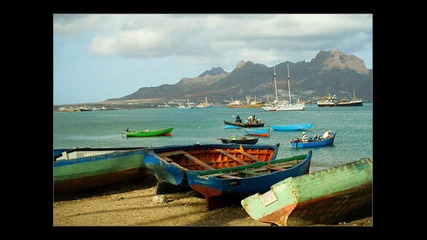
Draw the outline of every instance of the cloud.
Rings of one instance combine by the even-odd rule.
[[[372,47],[372,14],[110,14],[74,15],[64,14],[55,15],[54,28],[58,34],[75,34],[79,32],[92,32],[92,37],[88,46],[89,51],[96,55],[103,56],[116,56],[126,58],[141,58],[174,57],[190,59],[202,58],[213,62],[218,58],[222,59],[232,56],[241,59],[261,62],[279,60],[288,60],[293,61],[308,60],[321,50],[329,50],[336,48],[346,53],[360,52],[367,47]]]

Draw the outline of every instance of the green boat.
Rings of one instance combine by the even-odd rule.
[[[138,147],[122,148],[93,148],[88,147],[84,148],[60,149],[54,149],[53,168],[54,196],[66,195],[90,190],[119,183],[122,183],[144,178],[151,174],[144,164],[144,154],[145,148]]]
[[[360,160],[296,177],[291,177],[272,185],[270,190],[262,194],[258,193],[250,196],[242,200],[241,204],[247,213],[254,219],[258,221],[274,224],[280,226],[295,226],[325,224],[336,224],[343,221],[348,221],[363,217],[372,216],[372,160],[369,158],[362,158]]]
[[[158,129],[150,130],[152,129],[148,129],[141,131],[130,131],[130,130],[126,128],[125,131],[124,135],[127,137],[145,137],[164,136],[171,136],[174,129],[174,127],[169,127],[167,128]]]

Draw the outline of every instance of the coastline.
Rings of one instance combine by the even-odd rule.
[[[70,195],[63,197],[57,197],[53,203],[53,226],[172,226],[258,226],[273,226],[270,224],[259,222],[251,218],[245,211],[242,206],[234,205],[208,211],[206,207],[205,199],[193,191],[189,191],[162,195],[156,195],[156,183],[155,179],[151,178],[129,183],[121,184],[114,186],[104,188],[86,193]],[[373,226],[373,220],[372,215],[358,219],[354,219],[348,222],[343,222],[331,225],[327,224],[313,225],[316,226]]]

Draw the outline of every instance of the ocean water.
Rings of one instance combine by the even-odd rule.
[[[166,108],[160,108],[129,110],[95,111],[81,112],[53,112],[53,148],[68,148],[88,146],[93,147],[138,147],[216,143],[222,143],[218,138],[225,138],[233,136],[241,137],[245,134],[244,129],[226,129],[223,120],[233,121],[238,114],[244,120],[251,115],[255,115],[259,119],[266,122],[265,126],[307,123],[314,123],[314,128],[305,132],[311,137],[317,134],[322,135],[324,131],[330,130],[338,131],[333,146],[318,148],[313,148],[311,170],[314,171],[358,160],[363,157],[373,158],[373,110],[372,103],[364,103],[364,106],[354,107],[343,107],[321,108],[314,104],[308,104],[305,111],[287,111],[267,112],[258,107],[254,109],[217,107],[188,109]],[[278,158],[302,154],[308,152],[308,149],[292,149],[290,142],[293,138],[301,136],[301,131],[276,131],[271,129],[270,137],[260,137],[257,145],[272,144],[280,143]],[[127,138],[122,135],[126,127],[132,130],[157,129],[170,126],[175,126],[172,136],[163,136],[144,138]]]

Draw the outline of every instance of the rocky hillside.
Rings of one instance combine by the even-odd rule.
[[[373,101],[373,77],[372,70],[366,68],[363,60],[353,55],[347,55],[334,48],[332,51],[321,51],[309,62],[302,61],[297,63],[285,62],[276,65],[277,79],[279,98],[286,99],[288,95],[287,74],[287,65],[289,63],[291,84],[291,94],[295,97],[305,101],[311,100],[329,93],[335,94],[340,97],[349,97],[348,92],[355,92],[356,96],[367,101]],[[241,61],[236,64],[236,68],[230,73],[225,72],[221,67],[215,67],[193,78],[184,78],[174,85],[166,84],[156,87],[143,87],[131,94],[120,98],[111,99],[107,101],[120,100],[137,100],[152,99],[153,101],[164,102],[176,99],[190,99],[195,102],[203,102],[206,96],[212,101],[222,101],[226,99],[239,99],[244,100],[246,95],[256,96],[259,101],[267,101],[274,96],[273,73],[273,67],[268,67],[262,64],[257,64],[250,61]]]

